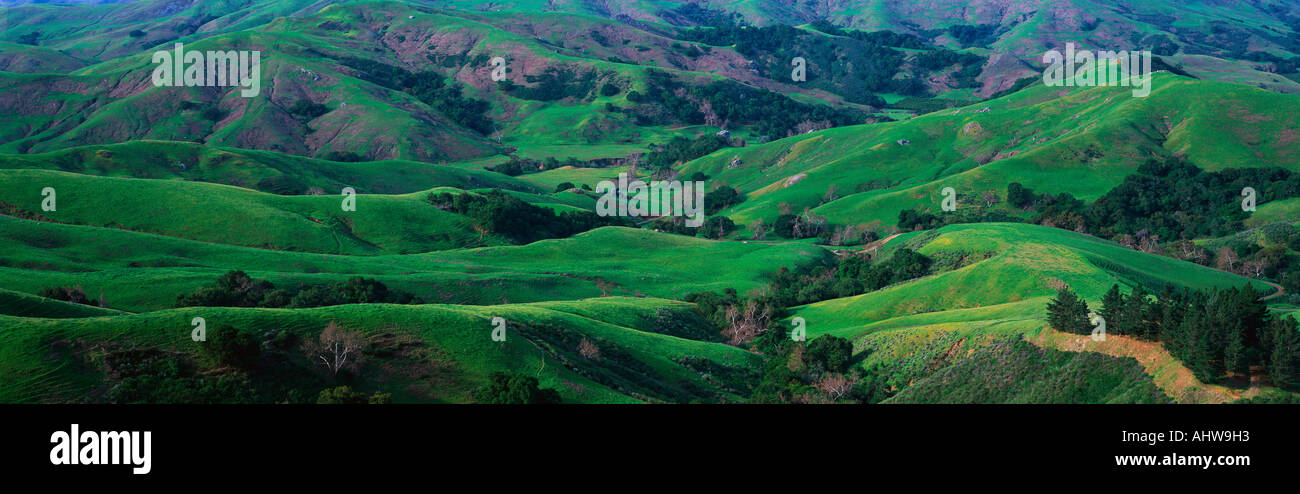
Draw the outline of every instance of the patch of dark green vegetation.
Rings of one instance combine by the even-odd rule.
[[[799,83],[843,95],[848,101],[881,108],[886,104],[877,94],[890,92],[915,96],[929,96],[929,91],[921,80],[960,62],[956,77],[959,87],[974,87],[973,79],[981,70],[985,58],[973,54],[953,55],[948,50],[936,47],[913,35],[882,31],[871,32],[842,29],[824,20],[812,22],[813,31],[783,25],[755,26],[728,15],[696,16],[711,23],[681,31],[681,39],[713,46],[730,46],[754,62],[753,69],[760,74],[787,83],[794,57],[803,58],[807,65],[806,80]],[[916,75],[906,71],[906,53],[895,48],[925,50],[918,60]],[[962,38],[982,42],[986,26],[970,27],[976,30],[969,32],[962,26]]]
[[[178,295],[176,307],[192,307],[197,306],[226,307],[305,308],[361,303],[379,303],[414,304],[423,303],[420,299],[400,290],[391,290],[377,280],[360,277],[352,277],[347,280],[332,284],[301,287],[295,292],[277,288],[269,281],[262,279],[254,279],[242,271],[230,271],[218,278],[213,285],[202,287],[188,294]]]
[[[100,300],[91,299],[80,285],[75,286],[69,286],[47,287],[40,290],[37,295],[41,297],[84,305],[97,306],[103,307],[102,294]]]
[[[988,254],[955,253],[944,257],[942,263],[909,249],[899,248],[887,259],[872,262],[869,257],[860,255],[843,256],[819,265],[810,265],[795,271],[782,267],[772,274],[770,281],[760,289],[742,297],[734,289],[726,289],[721,292],[698,292],[685,295],[684,300],[695,304],[698,311],[735,345],[753,345],[767,355],[780,344],[778,334],[783,339],[785,328],[774,322],[788,314],[788,308],[832,299],[859,295],[933,274],[935,269],[950,270],[987,258]]]
[[[861,384],[868,381],[860,366],[854,366],[853,345],[848,340],[830,335],[823,335],[807,343],[790,341],[783,329],[773,331],[772,339],[780,338],[780,345],[769,350],[771,357],[767,360],[761,380],[750,400],[751,403],[864,403],[869,398]]]
[[[448,81],[442,74],[429,71],[424,71],[413,73],[400,67],[357,57],[346,57],[338,60],[344,65],[358,71],[360,78],[389,89],[406,92],[449,118],[460,125],[485,135],[490,134],[494,128],[492,120],[485,116],[490,108],[490,104],[485,101],[463,96],[461,84]]]
[[[567,167],[580,168],[602,168],[608,165],[600,161],[586,161],[571,157],[561,160],[554,157],[548,157],[542,160],[513,157],[506,162],[496,165],[484,167],[486,170],[510,176],[516,176]]]
[[[650,168],[657,170],[666,170],[675,165],[696,159],[712,153],[720,149],[744,143],[734,143],[729,137],[710,134],[690,139],[679,136],[675,136],[666,143],[653,145],[645,157],[646,163]]]
[[[1038,194],[1014,183],[1008,187],[1007,201],[1010,206],[1035,211],[1034,223],[1045,223],[1071,230],[1080,229],[1104,238],[1111,238],[1144,230],[1167,241],[1222,236],[1244,229],[1243,222],[1250,214],[1241,208],[1240,194],[1247,187],[1263,187],[1256,191],[1258,203],[1300,196],[1300,175],[1280,168],[1233,168],[1209,173],[1176,157],[1163,160],[1149,160],[1120,184],[1089,205],[1068,194]]]
[[[295,333],[279,330],[256,332],[224,325],[208,332],[199,352],[192,354],[155,347],[126,347],[107,345],[78,349],[75,357],[104,373],[108,387],[104,395],[89,397],[91,401],[133,404],[236,404],[259,403],[384,404],[392,402],[392,395],[376,388],[387,379],[381,365],[368,372],[372,378],[363,377],[361,362],[382,356],[391,360],[396,354],[424,344],[402,340],[404,346],[398,348],[393,338],[365,338],[359,333],[341,328],[332,323],[320,333],[319,342],[302,340]],[[345,339],[350,352],[346,360],[332,359]],[[359,389],[375,390],[368,395]]]
[[[531,86],[516,85],[509,80],[500,81],[498,86],[512,96],[518,98],[539,101],[556,101],[568,98],[583,100],[590,98],[596,86],[596,71],[578,71],[567,68],[550,67],[539,75],[526,75],[525,79]]]
[[[972,47],[986,47],[997,40],[997,32],[1000,26],[996,24],[982,24],[980,25],[956,25],[950,26],[946,29],[947,33],[960,44],[963,48]],[[1092,29],[1083,29],[1086,31]]]
[[[1182,361],[1204,383],[1218,383],[1231,376],[1246,384],[1253,369],[1258,369],[1274,387],[1286,389],[1300,384],[1300,332],[1294,319],[1270,314],[1254,287],[1248,284],[1240,289],[1201,291],[1177,290],[1168,286],[1155,298],[1140,285],[1124,296],[1116,284],[1106,294],[1097,313],[1104,319],[1107,333],[1130,336],[1146,341],[1160,342],[1172,355]],[[1058,330],[1079,334],[1090,334],[1094,331],[1086,303],[1067,287],[1061,290],[1048,308],[1047,321]]]
[[[812,130],[864,123],[867,117],[865,113],[851,109],[838,109],[823,105],[804,104],[778,93],[729,81],[720,81],[696,85],[688,85],[678,81],[668,72],[652,69],[647,71],[647,85],[644,93],[632,91],[627,94],[628,101],[639,104],[629,111],[634,112],[638,125],[658,125],[674,123],[711,124],[724,127],[735,126],[748,126],[765,139],[778,139],[801,133],[800,129]]]
[[[553,210],[533,205],[495,188],[483,194],[461,193],[431,193],[426,197],[429,203],[443,210],[466,216],[472,220],[476,227],[484,231],[504,236],[517,243],[523,244],[550,238],[563,238],[604,226],[630,226],[628,219],[623,217],[603,217],[587,211],[568,211],[557,214]]]
[[[473,395],[478,403],[491,404],[535,405],[540,404],[558,404],[562,402],[558,393],[553,389],[539,387],[539,383],[536,378],[511,371],[505,372],[497,371],[490,374],[488,384],[476,391]]]

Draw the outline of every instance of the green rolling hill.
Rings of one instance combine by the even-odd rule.
[[[404,403],[489,403],[530,399],[568,403],[1219,403],[1261,396],[1295,397],[1282,365],[1300,358],[1271,317],[1294,318],[1300,294],[1300,95],[1294,72],[1300,57],[1300,10],[1284,2],[1041,2],[714,2],[461,1],[143,0],[69,6],[0,1],[0,230],[0,403],[316,403],[340,385],[377,400]],[[1231,307],[1259,307],[1270,333],[1243,323],[1172,342],[1118,333],[1102,342],[1048,323],[1049,303],[1073,292],[1097,312],[1112,285],[1141,326],[1178,290],[1203,293],[1251,286],[1259,297]],[[1066,42],[1152,48],[1160,58],[1150,97],[1132,97],[1131,87],[1045,87],[1038,56]],[[642,179],[703,180],[710,220],[699,230],[652,217],[613,223],[597,218],[597,184],[625,172]],[[178,42],[193,50],[262,50],[262,93],[245,99],[232,87],[154,87],[150,54]],[[1128,190],[1112,213],[1156,211],[1077,227],[1059,223],[1061,204],[1103,205]],[[356,365],[342,370],[319,365],[321,340],[338,331],[355,341]],[[1237,211],[1241,175],[1263,195],[1255,211]],[[1169,197],[1208,201],[1207,211],[1166,210]],[[1230,339],[1250,345],[1245,366],[1229,369]],[[1188,164],[1152,181],[1148,162]],[[796,55],[809,63],[806,82],[787,76]],[[209,342],[190,339],[195,317],[204,319]],[[941,210],[947,187],[956,191],[957,215]],[[508,62],[505,80],[493,80],[491,59]],[[357,191],[355,212],[341,208],[348,186]],[[1013,182],[1029,190],[1021,204],[1008,197]],[[43,208],[45,187],[57,191],[57,209]],[[494,339],[495,317],[505,320],[505,341]],[[900,225],[906,212],[935,221]]]

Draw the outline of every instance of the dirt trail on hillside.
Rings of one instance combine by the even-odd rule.
[[[1264,281],[1263,282],[1275,288],[1276,292],[1273,294],[1260,298],[1259,301],[1266,301],[1275,298],[1279,297],[1285,294],[1285,290],[1280,284]]]
[[[1258,393],[1258,388],[1254,386],[1246,390],[1239,390],[1217,385],[1208,385],[1197,380],[1191,371],[1183,365],[1158,343],[1143,341],[1120,335],[1106,335],[1105,341],[1093,341],[1090,335],[1078,335],[1062,332],[1045,327],[1038,335],[1027,340],[1036,345],[1057,350],[1078,352],[1091,351],[1117,357],[1130,357],[1136,359],[1159,388],[1178,403],[1226,403],[1245,397],[1250,397]]]
[[[1269,285],[1275,288],[1276,292],[1270,295],[1260,298],[1259,301],[1266,301],[1280,297],[1286,294],[1284,287],[1281,285],[1276,283],[1260,280],[1260,281]],[[1270,307],[1270,310],[1281,312],[1289,312],[1300,311],[1300,308],[1278,308]]]
[[[888,242],[903,234],[901,233],[896,233],[885,238],[868,244],[860,249],[853,249],[849,248],[845,249],[837,249],[833,251],[836,255],[846,255],[862,253],[867,253],[875,251]]]

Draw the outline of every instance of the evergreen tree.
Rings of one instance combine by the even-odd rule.
[[[1147,314],[1148,295],[1143,286],[1139,285],[1134,287],[1130,294],[1126,297],[1120,319],[1122,326],[1115,332],[1141,338],[1146,332],[1145,327],[1145,321]]]
[[[1249,376],[1249,367],[1251,363],[1246,345],[1243,325],[1239,323],[1233,325],[1227,329],[1226,334],[1228,342],[1225,352],[1225,365],[1227,370],[1236,373]]]
[[[1196,328],[1203,326],[1205,319],[1205,315],[1201,306],[1196,302],[1192,302],[1188,307],[1188,313],[1185,315],[1169,350],[1171,354],[1183,362],[1189,369],[1196,353]]]
[[[1297,385],[1297,365],[1300,361],[1300,335],[1297,331],[1296,322],[1289,318],[1281,317],[1273,320],[1271,326],[1273,334],[1273,350],[1271,354],[1268,369],[1270,380],[1274,386],[1281,388],[1289,388]]]
[[[1205,324],[1192,329],[1196,336],[1195,352],[1190,366],[1197,379],[1206,383],[1218,382],[1223,376],[1225,371],[1223,364],[1223,346],[1215,324]]]
[[[1165,343],[1168,348],[1177,341],[1182,327],[1182,322],[1189,309],[1185,292],[1181,293],[1170,290],[1159,301],[1161,312],[1161,322],[1159,336],[1159,340]]]
[[[1246,284],[1241,290],[1237,292],[1236,307],[1237,312],[1236,317],[1243,326],[1243,337],[1247,346],[1254,346],[1258,344],[1260,335],[1264,330],[1269,317],[1267,305],[1259,300],[1260,296],[1257,290],[1251,284]]]
[[[1106,321],[1107,329],[1109,332],[1120,323],[1121,315],[1124,305],[1124,298],[1117,283],[1112,286],[1102,298],[1102,307],[1098,310],[1098,314]]]
[[[1054,328],[1061,331],[1078,334],[1091,334],[1091,329],[1086,302],[1077,296],[1070,288],[1066,287],[1059,291],[1056,298],[1049,302],[1047,309],[1048,313],[1047,321]]]
[[[1162,315],[1161,306],[1161,301],[1158,299],[1154,301],[1147,300],[1142,307],[1142,318],[1143,322],[1140,328],[1141,332],[1135,335],[1140,338],[1149,341],[1158,341]]]

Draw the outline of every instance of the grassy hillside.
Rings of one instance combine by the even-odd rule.
[[[767,275],[783,265],[792,267],[817,261],[830,254],[819,248],[796,244],[767,246],[711,241],[624,228],[602,228],[567,239],[541,241],[529,245],[464,249],[416,255],[347,256],[276,251],[229,246],[110,229],[67,225],[0,217],[5,229],[2,272],[8,289],[34,293],[45,287],[82,285],[88,293],[105,292],[109,307],[136,312],[172,307],[177,296],[212,283],[219,275],[236,268],[285,288],[338,282],[357,275],[376,278],[391,287],[407,291],[430,302],[484,304],[575,299],[602,296],[601,284],[608,283],[609,295],[644,295],[673,298],[695,291],[734,288],[744,293],[765,282]]]
[[[1166,403],[1171,402],[1133,360],[1112,357],[1090,352],[1077,353],[1040,348],[1018,338],[992,344],[977,351],[969,357],[909,386],[888,401],[892,403],[1088,403]]]
[[[858,296],[826,301],[797,308],[792,315],[806,319],[809,336],[828,334],[854,339],[884,329],[952,323],[997,322],[1041,327],[1045,304],[1063,282],[1094,305],[1112,284],[1131,286],[1138,284],[1159,289],[1167,284],[1194,289],[1237,287],[1251,282],[1264,294],[1274,290],[1258,281],[1182,261],[1135,251],[1097,238],[1053,228],[1032,225],[987,223],[948,226],[932,232],[914,233],[895,240],[890,245],[909,245],[929,257],[950,253],[995,253],[992,257],[955,270]]]
[[[733,370],[739,376],[756,363],[757,356],[733,347],[641,331],[602,320],[601,316],[616,311],[618,320],[640,317],[652,320],[657,311],[690,311],[688,304],[654,299],[582,300],[585,317],[532,305],[513,305],[476,307],[436,305],[416,306],[362,305],[303,310],[196,308],[161,311],[140,315],[54,320],[0,316],[1,374],[10,377],[0,384],[0,402],[13,403],[88,400],[106,393],[104,370],[94,357],[122,341],[166,350],[182,358],[202,359],[202,344],[190,340],[190,319],[203,316],[211,327],[230,325],[243,328],[276,328],[307,341],[329,322],[362,332],[368,341],[353,385],[361,390],[392,389],[395,401],[466,402],[492,371],[513,370],[537,377],[543,387],[555,388],[566,402],[734,401],[748,383],[719,373],[704,379],[695,369],[705,364]],[[581,357],[575,347],[584,337],[602,347],[600,360]],[[505,317],[508,323],[505,343],[491,340],[492,317]],[[310,367],[309,356],[290,354],[285,362],[263,362],[263,366]],[[389,340],[403,341],[402,346],[392,347]]]
[[[138,1],[103,5],[26,5],[0,11],[0,238],[0,403],[85,402],[315,402],[321,390],[344,385],[379,401],[453,403],[492,401],[497,387],[536,384],[568,403],[864,402],[911,403],[1216,403],[1291,389],[1258,367],[1225,371],[1206,359],[1184,366],[1188,349],[1119,336],[1100,342],[1046,327],[1045,305],[1066,286],[1096,309],[1110,286],[1203,290],[1253,285],[1274,311],[1294,309],[1300,241],[1300,180],[1264,179],[1258,212],[1238,216],[1236,188],[1231,171],[1270,166],[1300,173],[1300,91],[1291,57],[1300,52],[1300,9],[1277,0],[1237,7],[1211,2],[1013,2],[993,7],[952,1],[733,2],[631,1],[224,0],[208,2]],[[626,172],[644,179],[704,180],[712,202],[736,195],[698,231],[665,220],[595,228],[596,185]],[[1046,87],[1038,83],[1041,52],[1065,43],[1154,49],[1162,59],[1149,97],[1134,97],[1130,87]],[[151,54],[180,41],[190,50],[261,50],[261,94],[245,99],[232,87],[154,87]],[[1093,204],[1086,219],[1150,209],[1137,201],[1161,202],[1160,221],[1079,226],[1120,242],[1016,220],[1056,224],[1065,193]],[[361,338],[358,366],[337,373],[316,364],[327,326]],[[1141,190],[1110,194],[1151,159],[1225,173],[1208,178],[1172,165]],[[935,214],[940,220],[897,225],[905,210]],[[189,339],[195,317],[204,318],[211,342]],[[942,189],[956,190],[957,214],[941,211]],[[779,338],[778,328],[806,328],[807,342]],[[807,81],[789,77],[795,56],[808,62]],[[1194,327],[1197,347],[1224,332]],[[1012,205],[1006,189],[1014,182],[1031,191]],[[341,190],[355,188],[356,211],[344,210]],[[554,220],[513,199],[558,213],[585,213]],[[506,341],[491,339],[497,317],[507,321]],[[56,190],[57,209],[42,208],[45,188]],[[496,56],[508,62],[504,81],[492,75]],[[434,207],[429,193],[464,194]],[[846,240],[845,225],[876,235]],[[1243,331],[1238,344],[1267,346]]]
[[[4,289],[0,289],[0,314],[14,316],[36,318],[73,318],[117,315],[122,312],[89,305],[80,304],[50,299],[30,294]]]
[[[19,209],[38,213],[52,221],[156,234],[222,244],[278,250],[340,254],[418,253],[459,247],[503,243],[498,237],[477,232],[468,218],[435,208],[425,200],[426,193],[395,195],[362,194],[355,197],[356,211],[344,211],[342,195],[279,196],[222,185],[182,181],[105,178],[43,170],[0,170],[0,184],[10,190],[27,192],[12,198]],[[55,188],[58,211],[42,212],[40,191],[46,187]]]
[[[225,184],[279,194],[306,194],[313,186],[335,194],[344,187],[352,187],[362,193],[403,194],[440,187],[471,189],[488,187],[533,192],[550,192],[553,188],[540,189],[527,182],[458,162],[442,165],[399,160],[389,160],[356,163],[321,160],[273,152],[212,146],[195,143],[171,141],[131,141],[122,143],[69,148],[40,154],[0,155],[0,168],[34,168],[103,176],[165,179],[169,178]]]
[[[1107,350],[1086,349],[1121,357],[1137,357],[1142,365],[1121,364],[1095,356],[1064,357],[1055,350],[1082,351],[1082,347],[1059,344],[1039,336],[1045,329],[1045,306],[1059,286],[1068,285],[1096,310],[1105,291],[1114,283],[1128,288],[1139,284],[1157,290],[1165,285],[1200,290],[1254,284],[1262,294],[1275,291],[1261,282],[1177,260],[1140,252],[1086,235],[1035,225],[986,223],[948,226],[932,232],[910,233],[889,243],[892,249],[908,247],[935,258],[953,254],[994,253],[991,257],[967,266],[854,297],[835,299],[795,308],[790,317],[803,318],[809,339],[828,334],[852,341],[864,368],[876,368],[901,390],[917,380],[935,378],[914,393],[897,395],[899,401],[1030,401],[1145,402],[1166,400],[1149,393],[1151,389],[1130,382],[1134,372],[1147,372],[1162,394],[1187,402],[1222,402],[1226,388],[1201,385],[1181,364],[1164,353],[1163,360],[1148,358],[1156,344],[1129,341],[1119,336]],[[1014,377],[1018,367],[1041,361],[1047,375],[1085,375],[1097,380],[1098,388],[1079,388],[1076,383],[1064,384],[1058,396]],[[987,350],[989,345],[1020,335],[1049,350],[1025,351],[1023,342]],[[1006,363],[986,372],[969,372],[992,361]]]
[[[1285,136],[1300,124],[1294,114],[1282,110],[1300,104],[1300,98],[1234,85],[1201,81],[1160,73],[1155,76],[1153,93],[1147,98],[1131,98],[1130,88],[1050,88],[1040,85],[987,103],[929,114],[903,122],[831,129],[742,149],[725,149],[685,165],[684,173],[700,171],[745,193],[748,199],[725,213],[741,225],[760,218],[771,224],[784,203],[796,213],[807,207],[836,224],[862,224],[883,231],[897,222],[899,210],[911,209],[939,212],[942,187],[953,187],[959,195],[958,208],[978,203],[981,192],[992,191],[1003,197],[1008,183],[1017,182],[1035,190],[1069,193],[1083,200],[1093,200],[1118,184],[1146,158],[1178,155],[1207,170],[1270,165],[1300,171],[1300,141]]]

